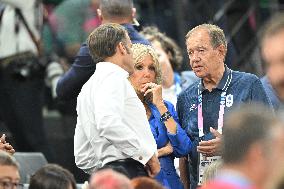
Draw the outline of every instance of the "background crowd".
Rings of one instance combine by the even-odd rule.
[[[67,187],[75,188],[75,184],[89,180],[85,167],[78,166],[78,154],[82,154],[88,150],[74,151],[74,137],[77,120],[76,101],[81,88],[96,70],[96,66],[93,62],[103,61],[89,53],[89,47],[86,41],[91,32],[102,24],[113,22],[122,25],[128,33],[132,44],[135,72],[130,80],[139,98],[143,103],[158,150],[158,156],[162,170],[156,179],[161,183],[154,183],[147,177],[131,181],[126,177],[107,169],[93,175],[90,179],[90,188],[105,184],[104,179],[115,177],[113,182],[131,188],[139,188],[140,182],[146,188],[147,184],[154,188],[164,187],[173,188],[195,188],[201,180],[197,170],[199,154],[204,154],[213,159],[218,155],[231,154],[226,149],[237,148],[239,144],[227,147],[225,137],[223,149],[219,151],[222,130],[220,131],[218,118],[222,108],[214,110],[221,102],[219,98],[222,93],[213,89],[220,88],[226,93],[225,98],[233,94],[235,102],[260,102],[274,108],[275,113],[282,109],[284,98],[284,71],[283,67],[284,15],[280,14],[273,17],[275,13],[281,13],[284,8],[284,2],[280,0],[276,1],[254,0],[247,1],[227,0],[210,1],[206,0],[185,0],[177,2],[157,0],[150,1],[134,0],[134,9],[131,16],[113,16],[97,9],[112,11],[100,6],[100,0],[28,0],[24,2],[17,0],[0,0],[0,134],[5,133],[0,139],[0,148],[11,154],[18,152],[42,152],[49,163],[57,164],[47,165],[30,178],[30,188],[37,188],[41,183],[36,183],[51,171],[64,178]],[[238,164],[238,171],[247,166],[257,167],[265,161],[274,161],[272,156],[254,166],[250,164],[255,155],[250,148],[249,143],[247,153],[241,154],[239,158],[245,161],[231,161],[230,156],[217,167],[222,170],[217,185],[208,185],[208,187],[217,188],[227,179],[224,175],[236,171],[234,164]],[[219,54],[210,58],[204,56],[204,60],[218,63],[216,67],[206,65],[208,69],[206,73],[201,72],[197,65],[203,49],[198,48],[204,44],[205,51],[211,39],[206,42],[207,32],[218,32],[217,25],[226,33],[224,37],[216,36],[226,42],[217,42],[212,51]],[[204,137],[189,125],[199,125],[199,102],[194,96],[203,98],[204,130]],[[19,169],[16,161],[4,153],[0,155],[0,166],[11,166],[17,173]],[[247,112],[252,120],[263,118],[259,115],[267,111],[255,106]],[[233,117],[228,119],[228,123],[235,123],[235,119],[242,118],[244,122],[236,123],[236,128],[253,124],[237,113]],[[269,113],[262,121],[269,125],[275,122],[282,124],[281,115],[275,121]],[[147,92],[147,87],[151,88],[152,104],[147,103],[140,91]],[[140,87],[139,79],[146,71],[149,75],[148,85]],[[266,184],[259,181],[269,176],[264,174],[252,180],[260,185],[255,187],[260,188]],[[171,120],[166,124],[159,124],[160,118],[164,112],[170,112],[164,121]],[[269,183],[273,185],[282,174],[271,174],[276,181]],[[235,71],[242,71],[256,75],[242,75]],[[281,158],[277,158],[280,167],[284,170]],[[17,186],[19,175],[11,182]],[[198,78],[202,79],[204,86],[199,87]],[[283,144],[283,136],[274,137]],[[260,133],[255,141],[259,142],[258,137],[267,137]],[[260,173],[263,169],[259,169],[250,174]],[[281,157],[281,149],[278,153],[270,153]],[[274,21],[265,24],[272,16]],[[227,126],[233,137],[235,133]],[[277,168],[272,163],[269,168]],[[255,137],[248,134],[242,137]],[[0,176],[0,189],[3,183]],[[224,75],[214,74],[221,71]],[[175,165],[170,161],[175,158]],[[165,101],[161,107],[160,101]],[[258,130],[257,126],[251,132]],[[201,93],[195,94],[198,89]],[[192,112],[189,117],[187,112]],[[212,144],[218,146],[213,148]],[[276,141],[275,146],[279,146]]]

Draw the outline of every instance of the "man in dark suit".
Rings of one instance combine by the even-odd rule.
[[[83,43],[77,55],[73,64],[69,70],[64,74],[58,82],[56,90],[59,100],[70,100],[76,98],[85,82],[87,81],[94,72],[96,68],[96,64],[92,59],[89,52],[89,49],[86,43]],[[108,23],[117,23],[122,25],[127,31],[131,39],[132,43],[140,43],[150,45],[150,43],[139,34],[137,30],[136,31],[132,24],[135,18],[136,10],[133,6],[133,1],[127,0],[101,0],[100,7],[97,11],[97,13],[103,24]]]

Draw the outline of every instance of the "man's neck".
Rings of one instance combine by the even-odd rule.
[[[217,87],[223,76],[225,71],[225,66],[222,66],[221,68],[212,75],[211,75],[208,77],[203,78],[202,80],[203,80],[204,87],[211,92],[213,89]]]
[[[133,21],[129,18],[112,18],[108,19],[104,19],[102,20],[102,24],[110,23],[125,24],[131,24],[132,22]]]
[[[243,178],[244,179],[254,187],[258,188],[262,188],[261,186],[265,184],[264,181],[264,179],[260,179],[259,174],[259,173],[254,171],[256,170],[252,167],[244,163],[245,164],[239,163],[241,164],[232,165],[234,164],[228,165],[224,165],[222,169],[221,173],[229,175],[238,175],[238,176]]]
[[[104,59],[105,62],[109,62],[117,65],[123,68],[122,64],[118,56],[114,55],[115,56],[109,57]]]

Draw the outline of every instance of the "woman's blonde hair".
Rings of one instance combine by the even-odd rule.
[[[134,65],[135,65],[143,61],[144,58],[148,55],[149,55],[153,58],[155,70],[156,76],[156,82],[157,84],[161,84],[162,80],[162,74],[160,65],[158,59],[157,54],[153,48],[154,47],[148,46],[150,45],[138,44],[133,44],[132,47],[134,61]]]

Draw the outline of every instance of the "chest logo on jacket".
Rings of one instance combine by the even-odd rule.
[[[226,96],[226,107],[231,107],[233,104],[233,96],[234,95],[230,94]]]
[[[196,109],[197,107],[197,105],[196,104],[192,104],[190,108],[190,112]]]

